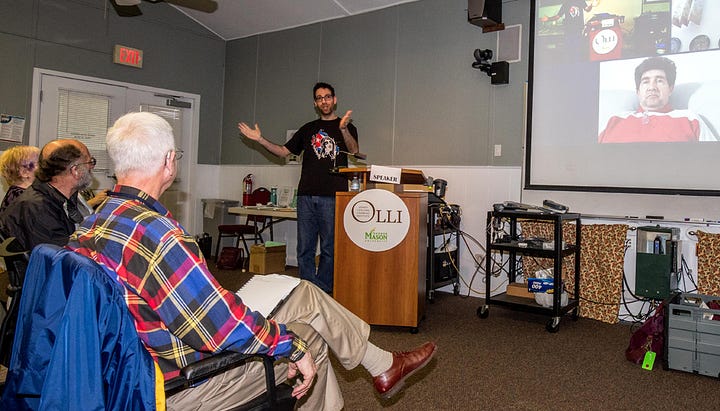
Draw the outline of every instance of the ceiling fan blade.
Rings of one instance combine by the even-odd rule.
[[[139,4],[140,0],[108,0],[111,4],[115,10],[117,14],[121,17],[132,17],[142,15],[142,12],[137,4]]]
[[[164,0],[166,2],[170,4],[203,12],[208,13],[212,13],[216,11],[218,7],[217,1],[211,0]],[[162,0],[157,0],[153,2],[162,1]],[[147,0],[152,1],[154,0]]]

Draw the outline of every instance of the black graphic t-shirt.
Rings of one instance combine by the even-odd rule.
[[[563,15],[564,18],[563,25],[566,35],[580,36],[584,27],[584,9],[587,5],[585,0],[565,0],[560,9],[558,14]]]
[[[339,127],[341,118],[333,120],[326,120],[318,119],[305,124],[301,127],[285,145],[290,152],[297,155],[303,153],[301,176],[298,188],[298,195],[333,196],[339,191],[347,191],[348,187],[347,180],[345,176],[330,172],[335,167],[346,167],[348,163],[347,155],[343,153],[348,151]],[[352,136],[358,139],[357,130],[353,125],[349,123],[348,130]]]

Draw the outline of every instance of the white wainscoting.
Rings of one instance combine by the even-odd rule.
[[[521,167],[447,167],[412,165],[405,165],[401,167],[422,170],[426,176],[443,179],[448,182],[445,199],[449,203],[460,205],[462,212],[461,229],[465,232],[470,251],[465,246],[465,242],[461,241],[460,256],[461,294],[465,296],[472,287],[471,295],[477,296],[484,295],[484,275],[476,274],[476,265],[472,257],[477,254],[484,255],[486,215],[494,203],[510,200],[519,202],[521,189]],[[301,167],[297,165],[277,166],[241,166],[231,165],[217,166],[201,164],[197,166],[197,177],[196,198],[218,198],[238,200],[242,199],[242,180],[246,174],[251,173],[256,177],[254,187],[288,186],[296,188]],[[274,229],[274,239],[287,244],[287,264],[296,266],[296,223],[287,221],[279,224]],[[202,227],[202,203],[198,201],[195,217],[195,230],[191,233],[198,234]],[[451,292],[453,287],[449,286],[439,290]]]

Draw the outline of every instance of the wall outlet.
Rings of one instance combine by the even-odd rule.
[[[502,154],[502,146],[501,144],[498,144],[494,145],[494,156],[496,157],[500,157]]]

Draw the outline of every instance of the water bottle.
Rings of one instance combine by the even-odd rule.
[[[277,206],[278,205],[277,196],[277,187],[271,187],[271,192],[270,201],[273,206]]]
[[[660,236],[656,236],[653,243],[653,253],[656,254],[664,254],[661,244],[661,238]]]
[[[294,189],[293,196],[290,206],[292,208],[297,208],[297,189]]]
[[[353,192],[359,192],[360,190],[360,184],[359,180],[357,176],[354,176],[351,182],[350,187],[350,191]]]

